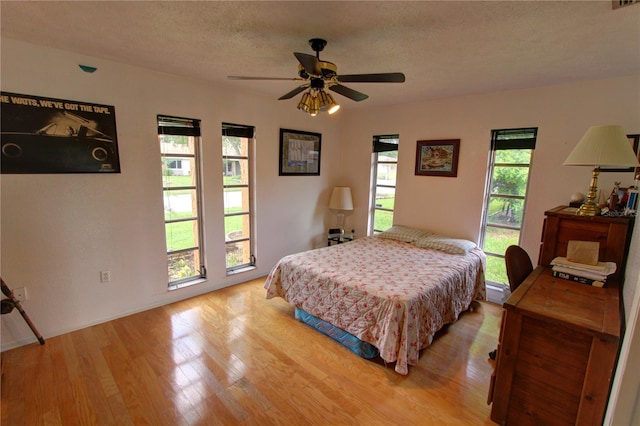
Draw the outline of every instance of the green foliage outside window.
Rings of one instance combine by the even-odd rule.
[[[393,224],[393,211],[380,210],[376,210],[374,220],[374,229],[378,230],[383,231],[390,228]],[[384,199],[376,199],[376,205],[382,208],[393,209],[394,203],[394,198],[388,198]]]
[[[532,149],[508,149],[495,151],[495,158],[493,170],[491,191],[486,221],[483,249],[487,254],[487,262],[486,279],[494,282],[508,284],[503,256],[508,246],[519,244],[520,235],[524,210],[524,199],[526,195]]]

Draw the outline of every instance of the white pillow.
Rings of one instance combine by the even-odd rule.
[[[393,225],[392,227],[376,235],[381,238],[390,239],[405,242],[414,242],[421,238],[425,237],[431,234],[430,232],[423,230],[409,227],[401,225]]]
[[[435,234],[418,239],[415,243],[418,247],[434,249],[452,254],[464,255],[477,246],[475,243],[469,240],[451,238]]]

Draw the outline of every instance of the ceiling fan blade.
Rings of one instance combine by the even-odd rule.
[[[231,80],[273,80],[294,81],[300,81],[304,79],[298,78],[289,78],[285,77],[281,78],[277,77],[262,77],[242,76],[228,76],[227,78]]]
[[[400,83],[405,82],[405,77],[403,73],[379,73],[375,74],[364,74],[342,75],[337,76],[337,80],[341,82],[353,82],[390,83]]]
[[[357,102],[362,101],[368,98],[368,95],[354,90],[342,85],[338,84],[333,84],[328,88],[333,91],[349,98]]]
[[[319,60],[315,56],[303,53],[295,52],[293,53],[303,67],[306,72],[310,75],[317,76],[321,76],[322,71],[320,65]]]
[[[296,88],[284,95],[277,99],[280,100],[284,100],[289,99],[295,96],[303,91],[310,86],[307,83]]]

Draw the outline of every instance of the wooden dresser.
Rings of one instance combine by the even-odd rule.
[[[566,214],[564,208],[557,208],[547,212],[539,265],[534,271],[505,302],[495,370],[491,383],[489,399],[493,401],[491,419],[500,424],[523,425],[601,425],[603,419],[620,342],[622,321],[620,306],[618,277],[624,277],[623,266],[633,221],[629,218],[585,218]],[[566,255],[566,245],[569,240],[601,241],[600,260],[615,261],[620,266],[615,278],[609,278],[603,289],[553,277],[548,265],[554,257]]]

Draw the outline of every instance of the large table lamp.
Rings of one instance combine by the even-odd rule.
[[[352,198],[351,191],[350,187],[342,186],[336,186],[333,190],[329,205],[329,208],[334,211],[338,218],[338,226],[343,232],[344,228],[344,219],[345,211],[349,211],[353,210],[353,203]]]
[[[622,127],[617,125],[603,125],[590,127],[585,134],[571,152],[563,164],[570,166],[588,166],[593,167],[591,182],[585,203],[580,206],[577,214],[584,216],[594,216],[600,214],[600,209],[595,201],[597,196],[597,180],[601,168],[614,167],[638,167],[640,164]]]

